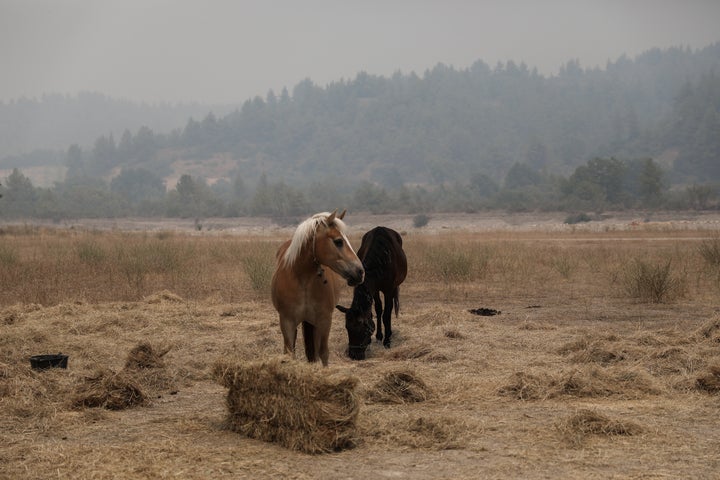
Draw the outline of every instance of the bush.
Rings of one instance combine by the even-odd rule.
[[[593,221],[592,220],[590,216],[589,216],[585,213],[576,213],[578,214],[573,214],[568,216],[563,223],[568,224],[574,224]]]
[[[421,228],[425,226],[429,223],[430,217],[424,214],[417,214],[413,219],[413,226],[416,228]]]
[[[662,264],[653,264],[641,260],[637,260],[626,267],[624,278],[624,285],[626,293],[631,297],[654,303],[662,303],[673,299],[680,296],[684,293],[684,284],[681,277],[674,275],[672,269],[672,261],[670,260]]]
[[[717,237],[712,239],[708,240],[702,242],[698,248],[700,254],[707,264],[711,267],[716,268],[720,267],[720,238]]]

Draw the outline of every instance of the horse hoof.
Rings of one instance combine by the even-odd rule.
[[[388,341],[384,342],[383,343],[384,348],[389,349],[391,347],[391,343]]]

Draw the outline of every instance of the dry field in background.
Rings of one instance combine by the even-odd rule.
[[[536,224],[473,223],[414,229],[410,219],[347,217],[355,247],[364,231],[381,223],[403,232],[410,273],[401,289],[399,318],[393,318],[393,347],[387,350],[374,341],[364,362],[351,362],[345,355],[347,337],[339,311],[334,317],[328,373],[356,377],[360,409],[355,448],[313,456],[242,436],[227,429],[226,390],[212,373],[216,364],[275,358],[282,350],[282,335],[266,289],[275,249],[293,230],[264,224],[242,231],[206,227],[202,230],[161,228],[148,232],[98,228],[0,227],[0,478],[321,478],[455,478],[717,478],[720,467],[720,236],[717,222],[629,222],[571,227],[549,219]],[[33,371],[29,366],[30,355],[59,352],[70,355],[68,370]],[[479,316],[468,311],[482,307],[501,311],[497,316]],[[643,296],[635,287],[644,282],[661,297]],[[392,380],[410,380],[407,390],[391,391]],[[348,305],[353,292],[347,287],[342,300]],[[148,360],[142,352],[158,353]]]

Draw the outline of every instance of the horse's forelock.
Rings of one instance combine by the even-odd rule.
[[[337,217],[328,225],[327,219],[331,214],[329,211],[316,214],[302,222],[296,229],[291,240],[291,242],[283,257],[283,261],[287,266],[291,266],[298,258],[303,247],[312,237],[319,226],[323,225],[327,227],[335,226],[340,232],[344,234],[346,227],[345,223]]]

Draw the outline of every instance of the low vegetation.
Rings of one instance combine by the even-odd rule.
[[[291,229],[275,235],[231,235],[188,227],[187,232],[134,232],[5,226],[0,237],[0,460],[7,478],[71,477],[76,473],[95,478],[162,478],[170,472],[189,478],[235,478],[239,476],[313,478],[385,476],[398,471],[417,478],[643,477],[712,478],[717,471],[720,318],[717,313],[718,280],[703,251],[713,239],[712,232],[641,225],[625,230],[590,230],[568,225],[557,233],[534,228],[473,233],[409,228],[403,235],[410,270],[400,293],[400,315],[393,319],[394,344],[389,350],[373,340],[365,362],[349,361],[344,324],[336,315],[330,337],[330,367],[308,366],[300,349],[297,363],[282,357],[282,336],[267,291],[276,249]],[[68,369],[31,370],[30,355],[59,352],[69,355]],[[651,284],[648,295],[627,290],[625,280]],[[313,396],[324,380],[341,382]],[[277,385],[259,377],[294,379]],[[350,240],[358,245],[362,231],[351,231]],[[307,425],[320,425],[315,436],[307,436]],[[349,287],[341,293],[346,304],[352,296]],[[495,315],[485,317],[472,312],[492,310]],[[257,369],[269,362],[278,369]],[[306,454],[340,449],[341,453]]]

